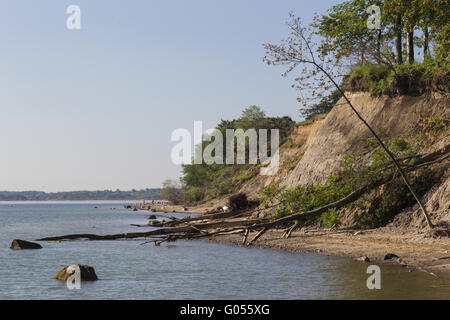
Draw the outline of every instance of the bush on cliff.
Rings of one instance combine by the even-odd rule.
[[[184,192],[184,198],[186,202],[193,203],[203,200],[211,199],[232,193],[242,183],[251,179],[257,175],[259,171],[259,165],[245,164],[207,164],[204,163],[200,164],[182,165],[183,173],[182,180]],[[223,120],[217,125],[216,129],[220,131],[225,138],[226,136],[226,130],[231,129],[235,130],[240,129],[246,130],[250,129],[254,129],[258,132],[259,128],[268,130],[268,151],[270,151],[270,129],[279,129],[280,145],[286,141],[295,126],[295,122],[290,117],[266,117],[264,111],[255,105],[244,109],[240,118],[232,120]],[[203,151],[206,146],[213,142],[203,140],[202,145]],[[248,159],[248,143],[246,143],[245,150],[247,161]],[[223,149],[225,154],[226,148],[224,138],[224,145]]]

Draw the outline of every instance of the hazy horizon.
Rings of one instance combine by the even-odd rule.
[[[267,67],[262,61],[264,54],[263,43],[278,42],[289,34],[285,22],[291,9],[309,22],[315,13],[324,13],[327,8],[341,1],[331,0],[317,2],[288,0],[280,1],[225,2],[195,1],[137,1],[130,3],[103,0],[41,1],[7,0],[0,3],[0,35],[3,41],[0,63],[2,74],[0,78],[0,133],[3,155],[0,159],[0,190],[59,192],[85,190],[122,190],[158,188],[165,179],[179,179],[181,167],[171,163],[170,152],[175,143],[170,141],[171,132],[179,127],[193,130],[194,120],[203,120],[205,130],[214,126],[222,119],[239,118],[242,109],[250,105],[260,105],[268,116],[289,116],[296,121],[300,120],[296,91],[290,87],[290,80],[281,77],[281,69]],[[66,29],[66,8],[73,3],[81,8],[81,30]]]
[[[17,193],[34,192],[55,193],[62,193],[79,192],[83,192],[110,191],[114,192],[117,191],[126,192],[135,190],[138,191],[149,189],[161,189],[161,187],[150,187],[148,188],[138,189],[134,188],[130,189],[94,189],[90,190],[86,189],[71,190],[63,191],[51,191],[49,192],[41,190],[22,190],[16,191],[18,190],[0,190],[0,193],[5,192]]]

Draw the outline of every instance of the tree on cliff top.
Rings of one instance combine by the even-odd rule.
[[[243,110],[242,112],[241,119],[259,120],[265,118],[266,114],[265,113],[260,107],[255,105],[251,105]]]
[[[409,64],[415,63],[415,46],[422,47],[424,57],[431,57],[433,44],[435,48],[433,57],[439,60],[448,59],[450,24],[450,2],[446,0],[348,0],[331,7],[325,14],[319,17],[314,25],[321,36],[326,37],[328,41],[323,44],[321,50],[332,51],[337,59],[349,59],[352,63],[363,64],[373,62],[382,63],[394,56],[391,49],[395,48],[395,62],[402,65],[405,55]],[[380,30],[369,30],[366,25],[369,15],[366,8],[374,4],[381,8]],[[423,36],[421,40],[415,37],[415,30],[421,30]],[[406,48],[406,55],[403,51],[403,37],[405,38]]]

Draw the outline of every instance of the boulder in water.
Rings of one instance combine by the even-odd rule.
[[[30,249],[41,249],[42,247],[40,244],[27,241],[18,239],[16,239],[12,241],[11,246],[10,248],[15,250]]]
[[[76,272],[76,268],[79,268],[81,277],[81,281],[94,281],[98,280],[98,278],[93,267],[85,265],[75,264],[77,265],[72,265],[64,267],[52,278],[62,281],[67,281],[68,278]]]
[[[149,215],[145,218],[149,220],[153,220],[157,219],[156,215],[151,214],[153,215]]]

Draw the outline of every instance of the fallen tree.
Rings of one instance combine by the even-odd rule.
[[[86,234],[73,234],[41,238],[35,241],[48,241],[71,240],[81,239],[96,240],[111,240],[124,239],[143,238],[155,236],[178,234],[192,234],[201,233],[202,230],[218,228],[227,228],[239,226],[242,227],[247,227],[260,221],[255,219],[255,220],[224,221],[218,222],[199,224],[178,227],[164,228],[157,229],[146,232],[123,233],[106,235]]]
[[[339,200],[316,209],[305,212],[294,213],[294,214],[271,221],[267,219],[249,219],[231,220],[243,215],[247,215],[260,209],[249,211],[227,213],[176,220],[177,225],[182,224],[186,224],[181,226],[169,227],[157,229],[146,232],[141,232],[114,234],[106,235],[84,234],[74,234],[41,238],[36,241],[51,241],[83,239],[94,240],[109,240],[143,238],[158,238],[158,240],[154,240],[156,244],[166,241],[175,241],[179,239],[196,239],[241,230],[244,234],[243,245],[251,245],[259,239],[265,232],[278,226],[293,223],[285,232],[284,236],[289,237],[293,230],[305,221],[318,216],[331,209],[337,210],[357,200],[364,194],[390,181],[394,177],[396,172],[394,170],[392,173],[352,192]],[[437,151],[421,157],[417,158],[413,164],[404,167],[405,172],[411,172],[419,169],[425,166],[435,164],[447,160],[450,156],[450,145],[448,145]],[[250,231],[257,231],[257,234],[247,243]],[[205,223],[192,223],[200,220],[213,221]],[[221,219],[232,219],[230,220],[214,221]],[[213,231],[205,231],[213,229]]]
[[[208,216],[201,215],[194,217],[188,217],[181,219],[172,220],[166,221],[162,221],[157,224],[147,225],[153,227],[174,227],[181,224],[195,222],[205,220],[215,220],[226,219],[237,218],[243,216],[247,214],[248,210],[240,210],[236,211],[224,212],[212,214],[206,215]]]

